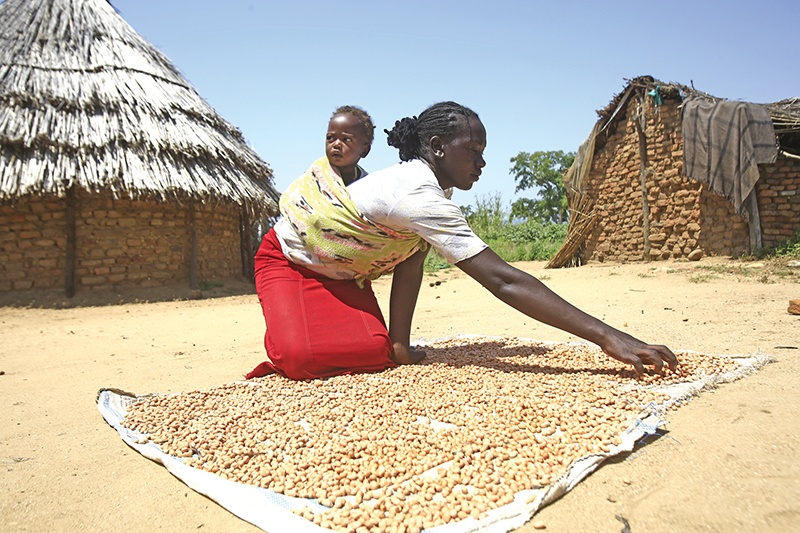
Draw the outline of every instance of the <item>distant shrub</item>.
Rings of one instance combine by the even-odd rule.
[[[477,199],[475,207],[462,208],[471,227],[500,257],[509,262],[522,261],[545,261],[551,259],[562,245],[566,237],[567,224],[544,223],[534,220],[527,220],[516,223],[511,222],[508,214],[502,207],[501,197],[497,194],[493,196],[485,196]],[[424,267],[427,272],[438,271],[451,265],[432,249],[427,258]]]

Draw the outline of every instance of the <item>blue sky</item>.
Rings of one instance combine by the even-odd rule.
[[[506,204],[521,195],[515,195],[510,159],[521,151],[576,150],[598,118],[594,110],[605,107],[630,77],[649,75],[666,82],[694,83],[695,88],[720,97],[763,103],[800,95],[800,70],[797,59],[797,29],[800,24],[800,4],[797,0],[644,2],[640,1],[434,0],[340,0],[336,2],[292,0],[111,0],[124,19],[148,41],[166,54],[192,85],[226,119],[240,129],[248,142],[274,170],[276,187],[281,191],[323,153],[324,132],[333,109],[342,104],[360,105],[372,115],[377,127],[372,152],[361,164],[372,171],[397,162],[397,151],[387,146],[383,130],[402,117],[419,114],[428,104],[453,99],[477,111],[488,130],[487,165],[480,181],[468,192],[457,192],[453,200],[462,205],[473,204],[476,197],[499,193]]]

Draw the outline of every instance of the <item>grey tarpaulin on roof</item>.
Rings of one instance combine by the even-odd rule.
[[[773,122],[766,108],[760,105],[737,101],[722,101],[712,102],[699,98],[689,98],[684,105],[682,129],[684,144],[684,158],[683,173],[688,177],[709,185],[710,190],[727,198],[739,214],[747,214],[749,220],[751,248],[756,249],[761,247],[761,238],[759,212],[754,190],[759,177],[758,163],[775,163],[777,156],[777,147]]]

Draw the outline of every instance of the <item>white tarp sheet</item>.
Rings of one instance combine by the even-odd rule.
[[[115,429],[126,444],[147,458],[164,465],[168,471],[194,490],[214,500],[235,515],[266,531],[273,533],[288,532],[297,533],[329,531],[295,514],[291,510],[307,507],[320,512],[328,509],[316,501],[291,497],[266,489],[225,479],[209,472],[185,465],[182,459],[164,453],[156,443],[146,441],[146,436],[121,425],[129,406],[140,399],[151,395],[139,396],[116,389],[100,389],[96,405],[107,423]],[[461,533],[472,532],[503,533],[522,526],[541,508],[561,497],[597,468],[608,458],[631,451],[642,438],[655,434],[665,422],[661,412],[663,405],[649,405],[621,436],[621,444],[611,447],[608,452],[585,456],[573,462],[562,476],[546,487],[517,492],[513,502],[488,512],[486,517],[479,520],[470,518],[424,530],[433,533]],[[661,388],[671,398],[667,403],[689,400],[694,396],[723,382],[733,381],[759,368],[769,361],[768,355],[732,356],[740,365],[737,370],[698,381],[675,384]]]

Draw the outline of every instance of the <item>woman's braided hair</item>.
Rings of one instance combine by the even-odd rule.
[[[417,117],[407,117],[395,122],[395,126],[390,130],[384,130],[387,135],[387,144],[398,149],[401,161],[410,161],[427,153],[430,139],[434,136],[438,136],[445,140],[450,140],[457,132],[460,118],[463,117],[469,127],[469,117],[479,118],[477,114],[470,109],[455,102],[449,101],[435,104],[427,108]]]
[[[373,143],[375,126],[370,115],[363,109],[359,107],[350,105],[345,105],[337,108],[332,114],[331,119],[340,115],[351,114],[358,120],[367,135],[370,146]]]

